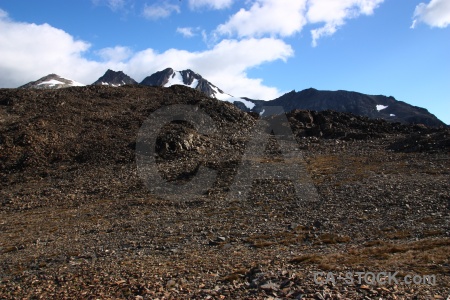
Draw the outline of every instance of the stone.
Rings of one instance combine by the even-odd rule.
[[[269,281],[269,282],[266,283],[261,285],[260,288],[264,290],[276,291],[279,290],[280,286],[279,285]]]

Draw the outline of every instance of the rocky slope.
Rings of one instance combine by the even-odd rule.
[[[294,192],[292,182],[281,179],[258,179],[252,182],[237,182],[251,187],[246,199],[229,198],[229,192],[238,177],[239,168],[259,118],[258,114],[243,112],[231,104],[209,98],[198,91],[181,86],[161,87],[129,86],[114,88],[105,85],[53,90],[0,89],[0,299],[37,298],[204,299],[372,299],[445,299],[450,293],[450,159],[450,130],[376,120],[346,113],[297,110],[286,114],[287,121],[281,116],[271,116],[266,120],[294,132],[299,154],[284,161],[278,143],[271,139],[260,156],[250,158],[257,168],[270,164],[297,163],[304,169],[299,183],[313,182],[318,198],[313,202],[306,202]],[[139,176],[136,158],[140,128],[154,111],[171,104],[194,105],[211,117],[217,129],[209,133],[201,132],[185,122],[173,122],[163,127],[156,140],[154,156],[161,176],[178,185],[195,178],[200,164],[215,171],[211,185],[202,185],[200,195],[190,192],[174,195],[169,199],[147,189]],[[315,283],[314,272],[333,272],[337,275],[357,271],[374,272],[399,272],[399,276],[436,274],[436,285],[426,283],[408,285],[404,283],[368,284],[357,280],[350,283],[339,280],[334,284]]]

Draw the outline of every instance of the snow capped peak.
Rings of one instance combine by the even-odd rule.
[[[36,85],[45,85],[54,86],[60,84],[60,85],[65,83],[62,83],[64,82],[54,79],[50,79],[50,80],[39,83]]]
[[[56,89],[69,87],[80,86],[85,86],[84,84],[77,82],[73,80],[64,78],[56,74],[50,74],[48,75],[43,77],[35,81],[30,82],[18,88],[27,89]]]
[[[250,101],[240,98],[238,98],[226,93],[216,86],[204,78],[199,74],[189,69],[178,71],[171,68],[167,68],[157,72],[145,78],[141,83],[143,85],[169,87],[175,85],[183,85],[200,91],[212,98],[233,103],[238,101],[244,104],[248,109],[252,109],[255,104]]]
[[[204,78],[199,74],[189,69],[178,71],[171,68],[167,68],[157,72],[145,78],[141,83],[143,85],[156,86],[169,87],[175,85],[183,85],[200,91],[210,97],[218,100],[230,102],[230,103],[239,102],[243,103],[248,109],[251,109],[256,105],[250,101],[240,98],[238,98],[226,93],[216,86]]]

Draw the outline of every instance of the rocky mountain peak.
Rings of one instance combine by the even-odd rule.
[[[244,110],[248,110],[254,107],[253,103],[242,98],[238,98],[226,93],[215,85],[201,76],[201,75],[189,69],[178,71],[171,68],[167,68],[157,72],[146,78],[139,84],[149,86],[156,86],[169,87],[173,85],[183,85],[199,91],[211,98],[212,98],[233,103]]]
[[[37,80],[28,83],[19,87],[19,89],[56,89],[77,86],[84,86],[84,84],[82,84],[73,80],[64,78],[56,74],[52,73]]]
[[[176,71],[170,67],[165,69],[157,72],[145,78],[140,84],[148,86],[159,86],[168,87],[174,85],[182,85],[187,86],[200,91],[210,97],[215,98],[219,98],[215,95],[218,93],[223,94],[225,93],[216,86],[204,78],[199,74],[189,69],[184,70],[180,71]]]
[[[169,80],[170,76],[175,72],[172,68],[167,68],[163,70],[156,72],[151,75],[146,77],[140,84],[142,85],[151,86],[165,86]]]
[[[121,71],[114,71],[110,69],[109,69],[105,72],[106,73],[91,85],[105,85],[114,86],[114,87],[123,85],[128,84],[139,84],[135,80]]]

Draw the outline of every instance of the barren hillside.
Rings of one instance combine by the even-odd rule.
[[[281,179],[261,179],[241,183],[251,186],[246,199],[230,198],[230,190],[239,178],[237,174],[259,116],[243,112],[231,104],[208,98],[198,91],[179,86],[167,88],[135,86],[90,86],[53,90],[0,89],[0,299],[278,299],[446,299],[450,294],[450,129],[433,129],[420,125],[410,126],[335,112],[293,111],[284,116],[272,116],[268,120],[293,131],[298,151],[295,162],[302,168],[300,183],[314,187],[318,197],[309,203],[295,192],[295,183]],[[149,191],[140,177],[136,162],[139,129],[152,113],[171,104],[195,105],[212,119],[217,129],[208,135],[186,122],[174,122],[164,126],[156,141],[155,159],[162,177],[173,183],[184,183],[194,179],[201,165],[215,172],[211,186],[205,186],[202,193],[172,195],[168,198]],[[336,284],[315,282],[317,272],[331,272],[337,276],[359,272],[398,272],[398,283],[372,284],[365,282],[337,280]],[[260,165],[294,162],[284,160],[279,144],[272,137],[260,157],[251,157]],[[407,275],[419,276],[436,275],[436,284],[421,283],[409,285],[400,280]]]

